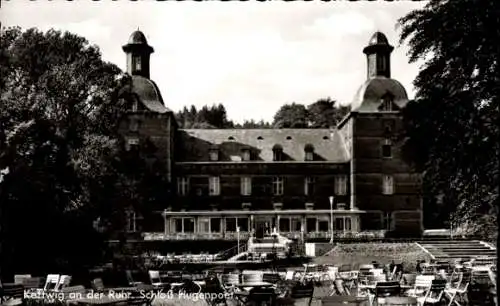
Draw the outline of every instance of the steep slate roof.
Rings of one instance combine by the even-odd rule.
[[[138,97],[141,103],[149,110],[154,112],[161,113],[171,112],[164,104],[161,94],[156,84],[151,80],[141,76],[134,75],[130,78],[132,78],[132,84],[131,89]]]
[[[340,163],[349,161],[349,156],[343,140],[337,130],[323,129],[184,129],[179,131],[179,138],[177,142],[178,150],[178,161],[184,162],[191,161],[209,161],[209,151],[215,148],[219,149],[219,161],[235,161],[239,159],[244,149],[250,149],[252,153],[252,161],[273,161],[273,147],[282,146],[285,161],[303,162],[305,158],[305,148],[312,146],[314,150],[314,161],[323,161]]]
[[[394,79],[378,76],[377,77],[371,78],[364,82],[358,90],[351,104],[351,108],[353,111],[368,112],[377,112],[378,108],[381,104],[381,100],[385,94],[389,94],[393,96],[394,103],[400,108],[403,108],[408,102],[408,97],[405,89],[401,83]]]

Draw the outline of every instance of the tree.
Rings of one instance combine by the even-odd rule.
[[[274,116],[273,125],[276,128],[306,128],[308,125],[308,114],[307,110],[305,106],[301,104],[291,103],[293,104],[286,104],[281,107]]]
[[[328,97],[329,98],[320,99],[312,104],[308,105],[307,109],[308,113],[308,119],[311,128],[326,128],[335,127],[347,114],[350,110],[350,106],[337,106],[336,104],[337,102]]]
[[[419,59],[425,59],[425,63],[414,82],[417,92],[415,101],[410,102],[404,111],[408,140],[404,147],[406,151],[415,153],[407,155],[424,174],[423,179],[428,192],[435,196],[440,195],[446,198],[445,205],[452,206],[445,208],[454,211],[454,222],[468,225],[472,233],[486,234],[491,237],[497,233],[498,198],[499,190],[498,172],[499,168],[499,107],[500,87],[498,86],[500,71],[498,56],[500,49],[498,42],[500,38],[498,12],[500,8],[500,2],[482,0],[462,1],[444,1],[432,0],[422,9],[411,12],[399,21],[402,27],[400,42],[408,42],[410,47],[410,62],[415,62]]]
[[[0,109],[0,169],[10,169],[0,184],[1,220],[1,260],[3,276],[24,269],[44,273],[43,269],[72,269],[94,263],[100,256],[101,246],[97,234],[93,231],[90,198],[89,181],[99,179],[101,173],[107,169],[102,157],[113,153],[116,142],[116,120],[118,111],[114,104],[123,80],[121,72],[116,66],[102,61],[98,48],[89,44],[85,39],[73,34],[50,30],[44,33],[34,29],[23,31],[19,28],[3,28],[1,32],[0,83],[2,87]]]

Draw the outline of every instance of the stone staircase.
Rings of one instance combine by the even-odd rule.
[[[473,259],[477,262],[482,260],[489,262],[496,261],[497,256],[497,252],[496,248],[484,242],[477,240],[448,240],[444,241],[421,241],[416,243],[433,258],[439,261],[449,261],[455,259],[461,259],[465,261]]]

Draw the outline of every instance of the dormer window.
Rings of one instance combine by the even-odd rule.
[[[210,149],[209,153],[209,157],[210,161],[218,161],[219,159],[219,153],[218,149],[214,148]]]
[[[244,149],[242,152],[242,161],[250,161],[251,159],[251,153],[249,149]]]
[[[387,93],[381,98],[380,103],[381,103],[379,109],[381,111],[385,111],[389,112],[397,110],[395,108],[394,101],[394,97],[392,94],[388,93]]]
[[[131,110],[133,112],[137,112],[138,110],[138,101],[134,99],[133,103],[132,101]]]
[[[282,161],[283,159],[283,148],[279,145],[275,145],[273,148],[273,161]]]
[[[307,144],[304,148],[305,154],[305,161],[313,161],[314,159],[314,148],[311,144]]]

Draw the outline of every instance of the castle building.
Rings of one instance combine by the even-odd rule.
[[[397,80],[391,78],[390,56],[393,49],[384,34],[376,31],[363,51],[367,59],[367,79],[360,87],[351,104],[351,111],[334,129],[179,129],[173,114],[165,105],[157,86],[150,78],[150,56],[154,51],[141,31],[135,31],[123,49],[127,59],[127,70],[132,79],[129,90],[134,96],[120,125],[120,130],[129,148],[143,141],[151,141],[157,148],[156,158],[161,158],[167,165],[167,174],[172,194],[171,199],[155,211],[157,218],[146,220],[133,211],[129,212],[128,232],[149,232],[150,239],[236,239],[237,235],[244,238],[252,232],[275,230],[290,238],[321,239],[370,231],[421,232],[422,228],[422,214],[421,177],[401,157],[401,138],[403,130],[401,111],[409,101],[405,89]]]

